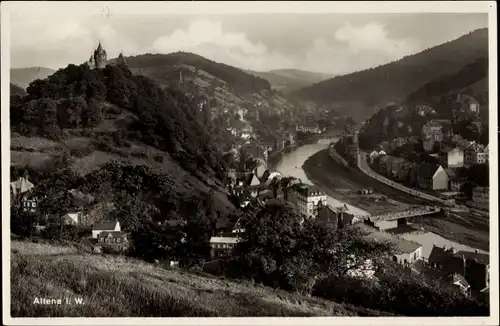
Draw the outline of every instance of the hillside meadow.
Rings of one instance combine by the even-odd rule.
[[[247,282],[235,282],[214,277],[198,275],[177,269],[147,263],[119,256],[96,255],[85,251],[81,246],[75,243],[53,244],[13,240],[11,244],[11,316],[16,317],[193,317],[262,316],[355,316],[362,315],[379,316],[380,312],[286,292],[252,284]],[[33,304],[35,298],[83,298],[83,304],[62,305],[51,305]]]

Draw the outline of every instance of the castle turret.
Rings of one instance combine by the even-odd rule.
[[[97,48],[94,52],[93,56],[95,67],[95,68],[100,69],[104,68],[105,64],[107,60],[107,54],[105,50],[103,48],[100,42],[99,43]]]

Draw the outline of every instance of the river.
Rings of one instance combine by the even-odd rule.
[[[320,151],[327,148],[329,144],[316,143],[301,146],[286,154],[283,154],[281,158],[274,168],[284,176],[292,176],[302,181],[303,183],[312,185],[313,184],[307,177],[302,167],[305,161],[310,157]],[[453,247],[459,250],[474,252],[476,250],[481,253],[489,253],[485,251],[478,249],[446,239],[435,233],[418,230],[420,231],[410,232],[399,234],[400,237],[420,243],[423,247],[423,253],[424,258],[428,258],[433,245],[451,247]],[[328,204],[334,207],[346,205],[349,212],[355,215],[369,215],[369,213],[357,207],[343,203],[343,202],[328,195]]]

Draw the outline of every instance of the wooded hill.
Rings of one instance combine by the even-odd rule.
[[[479,121],[483,124],[481,130],[476,130],[472,123],[477,119],[464,120],[454,126],[454,132],[469,140],[475,140],[484,143],[488,143],[488,109],[488,59],[481,58],[465,66],[456,73],[443,76],[427,83],[409,96],[406,100],[397,105],[391,105],[379,111],[369,119],[363,127],[360,134],[360,144],[364,147],[371,149],[382,141],[389,141],[398,137],[419,136],[421,128],[430,118],[426,116],[419,116],[414,109],[418,105],[429,105],[436,111],[435,118],[452,119],[453,115],[452,111],[457,95],[472,97],[480,103]],[[405,112],[399,113],[394,112],[401,107]]]
[[[479,29],[452,41],[428,49],[421,52],[381,66],[329,79],[292,93],[294,97],[319,103],[337,103],[343,106],[350,106],[355,119],[368,118],[373,112],[374,106],[384,106],[393,101],[402,101],[410,94],[416,91],[426,83],[446,75],[456,73],[466,65],[474,62],[481,58],[488,58],[488,29]]]
[[[270,91],[271,86],[267,80],[254,76],[234,67],[222,63],[218,63],[192,53],[180,52],[166,54],[148,54],[126,57],[126,62],[132,72],[149,77],[161,85],[170,85],[179,81],[179,68],[183,66],[193,68],[193,70],[200,70],[200,73],[207,73],[227,83],[228,89],[236,93],[246,94],[259,93],[262,91]],[[188,68],[183,71],[185,77],[189,77],[190,73]],[[116,59],[108,61],[112,64]],[[196,71],[191,72],[196,75]]]

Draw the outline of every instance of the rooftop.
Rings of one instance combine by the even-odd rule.
[[[374,228],[367,226],[362,223],[358,223],[357,226],[368,232],[367,239],[383,242],[384,241],[388,241],[392,243],[396,246],[398,250],[404,253],[412,253],[417,249],[422,247],[422,245],[418,243],[400,238],[392,235],[388,233],[379,231]]]
[[[95,224],[92,229],[95,230],[109,231],[114,230],[118,221],[114,220],[116,221],[104,221],[100,223]]]

